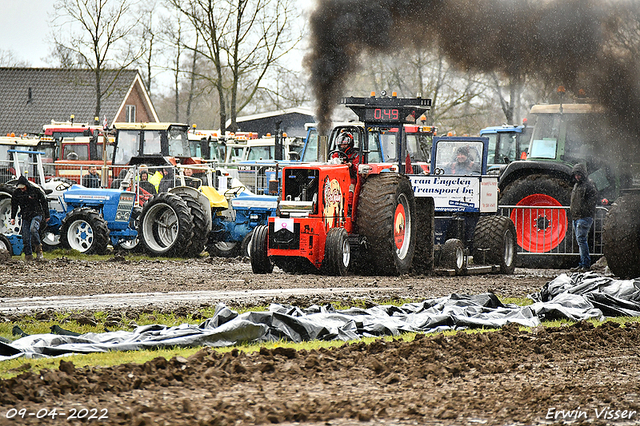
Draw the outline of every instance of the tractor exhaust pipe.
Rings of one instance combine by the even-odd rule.
[[[318,139],[318,151],[317,156],[318,156],[317,160],[322,163],[326,163],[327,162],[328,154],[328,136],[326,135],[320,135]]]

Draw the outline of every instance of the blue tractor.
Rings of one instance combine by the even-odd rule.
[[[528,152],[529,143],[533,128],[527,125],[526,118],[521,126],[512,125],[507,125],[487,127],[480,130],[480,135],[489,139],[487,162],[487,174],[500,174],[506,167],[511,162],[518,160],[526,159]]]
[[[212,228],[207,245],[207,250],[212,256],[229,257],[238,255],[250,257],[250,244],[254,229],[259,225],[267,224],[268,217],[275,217],[278,202],[276,196],[260,195],[249,195],[240,191],[235,198],[230,199],[230,208],[218,210],[213,218]]]
[[[60,195],[60,200],[63,207],[61,211],[50,209],[51,218],[47,227],[47,231],[59,236],[62,247],[74,249],[82,253],[91,254],[104,254],[109,244],[116,248],[130,249],[136,244],[137,232],[132,224],[132,214],[135,202],[135,193],[116,189],[102,189],[86,188],[79,185],[73,185]]]
[[[34,177],[39,186],[45,193],[49,202],[50,219],[41,230],[43,246],[48,249],[60,246],[73,249],[85,254],[105,254],[110,243],[114,248],[130,250],[136,246],[138,235],[134,225],[135,213],[134,207],[136,194],[132,192],[115,189],[85,188],[70,181],[54,178],[45,182],[41,157],[43,153],[38,151],[29,151],[13,150],[14,164],[16,175],[23,174]],[[10,240],[14,253],[22,251],[20,236],[21,221],[17,220],[15,225],[10,224],[11,200],[15,187],[15,181],[10,181],[0,186],[0,232]]]

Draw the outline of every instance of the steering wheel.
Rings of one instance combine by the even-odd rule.
[[[441,168],[435,168],[434,170],[434,174],[436,175],[440,175],[445,173],[445,170]]]
[[[347,154],[343,151],[339,150],[334,150],[329,152],[329,156],[330,160],[332,158],[334,154],[338,154],[338,158],[342,159],[344,164],[345,163],[348,162],[349,158]]]
[[[234,197],[237,197],[238,193],[243,191],[246,190],[246,187],[242,185],[234,187],[233,187],[226,190],[224,194],[226,196],[230,194],[233,194]]]

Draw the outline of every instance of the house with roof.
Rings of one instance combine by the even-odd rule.
[[[21,134],[40,134],[44,126],[52,121],[67,122],[73,114],[75,122],[94,123],[96,106],[95,75],[91,70],[84,69],[36,68],[0,68],[0,136],[10,133]],[[105,70],[101,81],[102,87],[106,92],[101,99],[100,122],[105,118],[110,125],[115,122],[159,122],[158,116],[138,70]]]
[[[282,110],[237,117],[236,121],[240,131],[251,132],[258,133],[259,137],[263,137],[269,134],[274,135],[280,130],[284,131],[290,137],[306,137],[305,123],[314,123],[313,111],[305,108],[296,107]],[[231,123],[228,119],[226,126],[228,131]]]

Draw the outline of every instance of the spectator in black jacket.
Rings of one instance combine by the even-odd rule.
[[[90,166],[87,174],[83,176],[82,181],[82,185],[88,188],[100,188],[100,177],[95,166]]]
[[[172,168],[165,168],[164,171],[164,176],[160,182],[158,190],[158,193],[167,192],[172,188],[175,186],[174,177],[174,172]]]
[[[573,222],[573,229],[579,249],[580,257],[580,262],[578,266],[570,270],[573,272],[584,272],[590,270],[591,260],[589,253],[588,241],[588,235],[592,225],[596,210],[598,199],[598,193],[596,188],[592,181],[588,178],[586,166],[583,164],[576,164],[573,169],[572,172],[576,182],[572,191],[571,198],[570,211]]]
[[[15,225],[15,220],[19,209],[22,219],[21,235],[22,234],[25,257],[25,260],[33,260],[33,251],[35,250],[37,260],[43,260],[42,246],[39,233],[42,220],[49,221],[49,214],[48,203],[44,192],[38,187],[30,183],[23,175],[18,180],[17,188],[12,195],[11,210],[11,224]],[[32,237],[36,244],[32,249]]]

